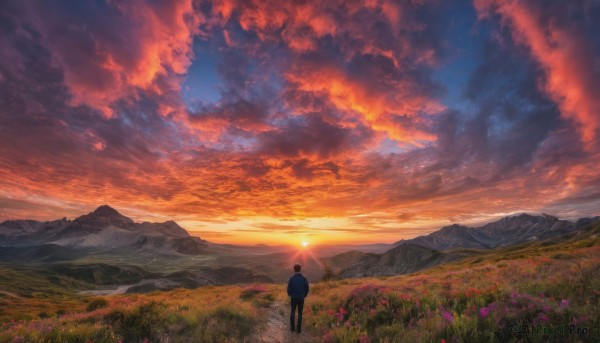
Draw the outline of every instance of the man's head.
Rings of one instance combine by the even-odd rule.
[[[301,265],[299,264],[295,264],[294,267],[294,271],[296,272],[300,272],[301,270]]]

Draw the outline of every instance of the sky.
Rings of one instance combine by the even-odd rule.
[[[517,213],[547,213],[567,219],[600,214],[600,1],[525,0],[406,0],[352,0],[304,1],[238,0],[26,1],[0,1],[0,220],[76,218],[105,203],[137,221],[176,221],[192,233],[210,241],[247,244],[391,242],[424,234],[452,223],[475,225]]]

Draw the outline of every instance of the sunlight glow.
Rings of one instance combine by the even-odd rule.
[[[301,243],[303,247],[307,247],[309,244],[309,243],[305,241]]]

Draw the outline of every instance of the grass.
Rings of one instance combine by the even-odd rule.
[[[219,287],[206,287],[193,290],[178,289],[168,292],[156,292],[148,294],[118,295],[101,298],[80,297],[71,301],[71,309],[59,314],[51,310],[55,303],[47,302],[43,299],[25,298],[3,299],[9,308],[18,302],[21,313],[15,318],[0,323],[0,342],[117,342],[158,341],[181,342],[220,342],[237,341],[253,334],[267,310],[263,307],[253,305],[252,301],[241,300],[240,296],[246,288],[238,286],[221,286]],[[264,290],[258,298],[272,298],[274,285],[265,285]],[[36,309],[44,303],[50,318],[38,318]]]
[[[599,341],[598,328],[600,324],[600,251],[599,238],[591,238],[562,242],[535,244],[498,250],[413,274],[390,277],[336,280],[313,283],[305,305],[303,330],[325,342],[498,342]],[[274,302],[286,303],[285,285],[263,284],[248,286],[210,286],[191,290],[181,289],[165,292],[94,297],[75,294],[29,275],[15,273],[11,276],[33,282],[25,292],[17,293],[14,287],[0,294],[0,342],[140,342],[146,339],[153,342],[237,342],[249,339],[264,326]],[[568,333],[572,329],[581,333]]]
[[[484,258],[478,257],[435,268],[419,273],[387,278],[355,279],[336,282],[323,282],[314,286],[306,320],[308,325],[323,333],[322,340],[328,342],[396,342],[403,341],[446,342],[454,341],[481,342],[525,341],[532,342],[565,341],[598,341],[600,318],[600,248],[597,238],[587,240],[547,245],[522,246],[488,253]],[[576,329],[587,330],[587,335],[576,335]],[[511,334],[511,326],[515,332],[522,335]],[[543,334],[545,329],[547,333],[553,330],[554,334]]]

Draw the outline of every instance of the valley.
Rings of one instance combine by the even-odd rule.
[[[414,273],[402,268],[393,269],[404,275],[339,279],[343,273],[327,281],[313,282],[305,311],[305,332],[301,342],[339,342],[370,341],[393,342],[398,340],[423,341],[455,340],[476,342],[529,340],[534,342],[565,341],[594,342],[600,337],[597,331],[600,303],[600,224],[597,223],[554,238],[493,249],[481,250],[468,249],[458,258],[448,258],[441,264]],[[144,280],[157,277],[138,267],[115,267],[99,264],[91,270],[71,264],[49,265],[0,267],[0,341],[42,342],[46,341],[77,342],[89,340],[96,342],[136,341],[143,337],[155,342],[264,341],[265,337],[282,337],[281,342],[287,341],[285,310],[286,299],[283,283],[256,279],[248,285],[206,285],[192,289],[178,287],[172,290],[108,295],[97,291],[102,283]],[[371,253],[349,254],[322,260],[326,263],[346,261],[340,270],[353,271],[364,263],[365,256],[384,269],[375,268],[373,274],[392,271],[388,268],[403,261]],[[513,323],[568,328],[560,336],[513,334],[510,328]],[[422,260],[433,265],[442,256],[454,256],[459,253],[453,249],[450,253],[428,255]],[[223,280],[241,270],[229,269],[214,273],[212,277]],[[395,258],[412,254],[413,245],[407,245]],[[570,326],[586,330],[586,334],[569,333]],[[174,273],[172,279],[192,277]]]
[[[489,250],[552,238],[574,232],[588,225],[600,222],[600,217],[586,218],[571,223],[548,215],[535,216],[524,214],[507,218],[476,228],[454,225],[448,226],[430,234],[390,244],[315,246],[305,249],[288,246],[270,246],[266,245],[246,246],[212,243],[191,235],[173,221],[161,223],[136,223],[105,204],[92,212],[72,220],[63,219],[46,222],[27,220],[13,220],[0,223],[0,262],[7,268],[42,270],[45,276],[53,278],[64,277],[80,283],[83,291],[92,291],[98,294],[109,294],[117,292],[144,292],[227,284],[285,282],[290,274],[290,266],[297,262],[304,264],[307,276],[312,280],[321,280],[327,273],[327,278],[345,278],[404,274],[482,254]]]

